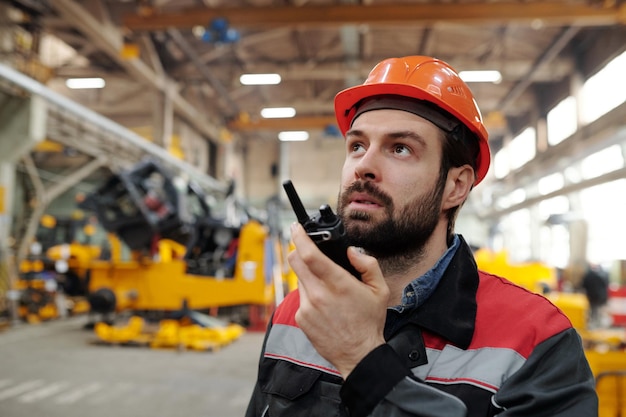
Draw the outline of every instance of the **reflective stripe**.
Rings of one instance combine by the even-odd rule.
[[[498,391],[502,383],[522,367],[526,359],[518,353],[511,349],[490,347],[468,350],[464,350],[452,345],[446,345],[442,350],[427,348],[428,363],[413,369],[413,374],[417,377],[430,383],[439,384],[468,384],[476,386],[494,393]],[[302,366],[319,370],[323,372],[335,375],[340,375],[336,369],[315,350],[302,330],[296,327],[288,325],[275,324],[272,328],[268,339],[264,357],[269,358],[283,360]]]
[[[316,351],[302,330],[296,327],[287,325],[274,324],[270,332],[267,342],[264,357],[268,358],[284,360],[306,367],[317,369],[324,372],[335,375],[341,375],[336,369]]]
[[[436,410],[436,415],[455,416],[463,416],[467,415],[467,407],[462,400],[458,397],[440,390],[434,387],[416,381],[406,377],[394,387],[384,399],[394,404],[399,408],[412,414],[421,415],[427,410]],[[435,415],[428,412],[429,416]]]
[[[464,350],[448,344],[441,351],[427,348],[427,353],[429,364],[414,369],[414,374],[428,382],[442,384],[453,384],[464,383],[474,385],[495,393],[499,390],[502,383],[522,367],[526,359],[513,350],[504,348],[484,348],[469,350]],[[425,373],[419,369],[428,368]]]

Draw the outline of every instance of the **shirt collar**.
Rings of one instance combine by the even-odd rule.
[[[458,235],[454,235],[452,243],[446,251],[433,267],[424,274],[411,282],[405,287],[400,305],[391,308],[401,313],[408,310],[419,307],[433,293],[450,262],[457,250],[460,244],[460,240]]]
[[[389,308],[389,313],[395,312],[397,314],[388,314],[396,317],[402,323],[412,323],[420,328],[425,329],[446,339],[462,349],[467,349],[471,343],[474,333],[477,310],[476,297],[480,278],[472,251],[461,235],[458,235],[459,241],[457,249],[453,250],[453,256],[446,262],[447,268],[440,264],[442,271],[438,283],[428,298],[424,299],[419,307],[406,310],[403,314],[398,314],[396,310]]]

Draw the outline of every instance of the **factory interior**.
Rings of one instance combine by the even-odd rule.
[[[201,413],[223,417],[242,415],[254,382],[263,333],[275,308],[299,283],[288,262],[291,224],[298,220],[283,184],[290,180],[309,216],[326,204],[335,210],[346,149],[332,102],[339,91],[363,83],[375,64],[387,58],[420,55],[437,57],[458,70],[474,95],[490,138],[491,164],[485,179],[472,190],[456,221],[456,230],[472,247],[478,267],[548,298],[567,315],[580,335],[596,381],[600,417],[626,416],[626,133],[626,2],[622,0],[82,0],[1,0],[0,5],[0,370],[0,405],[0,416],[76,416],[91,408],[93,415],[146,416]],[[171,402],[146,377],[133,382],[133,402],[107,409],[102,381],[82,382],[80,394],[64,392],[77,383],[66,369],[87,365],[79,360],[48,369],[46,364],[66,360],[45,350],[47,337],[76,357],[105,355],[111,361],[92,366],[106,376],[121,353],[131,382],[132,366],[153,361],[173,364],[155,377],[168,383],[184,374],[197,383]],[[240,383],[223,376],[207,382],[216,392],[203,399],[193,363],[229,364],[236,370],[237,355],[246,357],[251,367]],[[590,268],[605,277],[607,298],[594,316],[582,280]],[[46,383],[56,371],[69,380]],[[162,394],[162,404],[144,405]],[[137,398],[138,387],[154,387]]]

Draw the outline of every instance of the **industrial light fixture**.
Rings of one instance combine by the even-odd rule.
[[[273,108],[263,108],[261,111],[261,116],[264,118],[291,118],[295,116],[296,112],[295,108],[291,107],[277,107]]]
[[[244,74],[240,76],[240,80],[241,84],[246,85],[275,85],[281,83],[281,75],[274,73],[266,73],[262,74]]]
[[[463,81],[468,82],[490,82],[496,84],[500,83],[502,81],[502,77],[500,72],[496,70],[478,70],[474,71],[460,71],[459,75]]]
[[[280,141],[304,141],[308,140],[310,134],[306,131],[283,131],[278,134],[278,136]]]
[[[71,89],[96,89],[103,88],[106,84],[104,79],[100,78],[70,78],[66,80],[66,86]]]

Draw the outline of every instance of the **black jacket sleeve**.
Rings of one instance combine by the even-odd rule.
[[[569,417],[593,417],[598,415],[598,400],[593,375],[584,354],[580,337],[574,328],[570,328],[548,339],[536,347],[522,368],[506,381],[494,397],[494,403],[505,410],[498,416]]]
[[[348,377],[341,390],[341,397],[353,417],[375,416],[396,417],[412,416],[431,417],[466,417],[467,409],[461,400],[453,396],[429,386],[413,376],[411,371],[402,362],[398,355],[390,346],[385,344],[375,349],[361,361]]]
[[[258,375],[246,412],[245,417],[261,417],[264,412],[263,407],[265,407],[265,400],[263,394],[261,390],[261,365],[263,361],[264,354],[268,338],[272,324],[272,318],[270,318],[268,326],[265,334],[265,338],[262,345],[259,362]]]
[[[499,417],[517,416],[540,417],[598,417],[598,402],[593,376],[586,359],[579,335],[574,329],[570,328],[548,339],[536,347],[521,369],[506,381],[492,399],[493,413]],[[352,417],[466,417],[468,408],[458,398],[430,386],[412,375],[389,345],[383,345],[372,352],[355,368],[342,387],[341,396]]]

